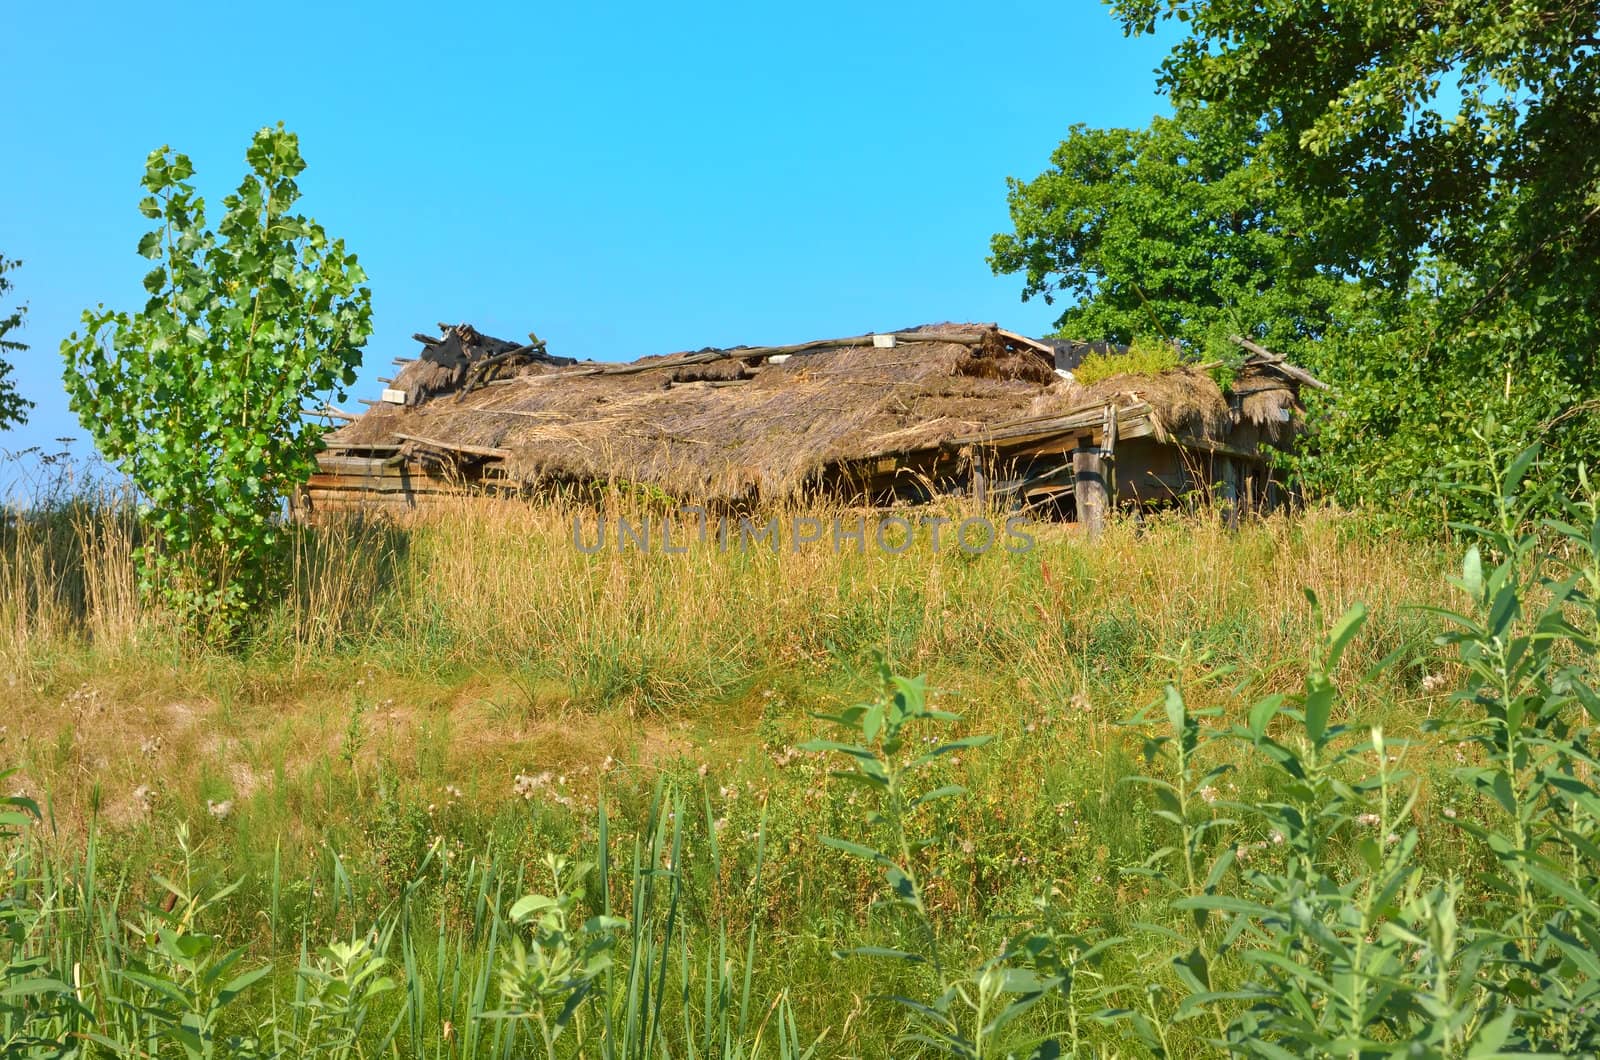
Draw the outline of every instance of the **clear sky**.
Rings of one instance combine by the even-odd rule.
[[[30,306],[17,382],[38,405],[27,427],[0,434],[0,449],[17,450],[84,433],[64,404],[57,345],[95,302],[132,310],[142,304],[138,181],[147,152],[165,143],[192,155],[200,190],[213,205],[244,175],[243,154],[254,129],[281,120],[302,136],[302,208],[357,252],[370,276],[377,324],[353,398],[374,397],[393,356],[414,354],[410,333],[461,320],[508,339],[536,330],[556,354],[612,360],[702,346],[791,342],[945,320],[993,321],[1042,334],[1060,309],[1020,301],[1020,279],[992,276],[985,260],[989,235],[1006,227],[1005,177],[1036,175],[1070,124],[1141,125],[1167,107],[1154,91],[1160,43],[1125,39],[1105,7],[1093,0],[643,4],[300,4],[12,4],[0,19],[0,63],[6,82],[0,179],[0,254],[22,260],[11,297]]]

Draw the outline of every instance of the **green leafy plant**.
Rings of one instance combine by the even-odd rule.
[[[555,1058],[557,1041],[611,965],[618,932],[628,926],[626,920],[603,914],[579,920],[575,910],[583,898],[582,882],[594,866],[587,864],[574,865],[558,855],[547,854],[543,862],[551,878],[552,894],[524,896],[512,905],[508,915],[511,924],[528,931],[528,941],[520,934],[513,935],[499,972],[501,1008],[487,1016],[528,1021],[537,1027],[547,1057]]]
[[[836,715],[818,715],[849,735],[847,740],[816,739],[802,746],[804,750],[844,755],[850,767],[833,772],[833,776],[864,788],[873,802],[864,822],[883,836],[887,851],[853,840],[824,836],[820,842],[881,869],[887,890],[879,905],[900,911],[910,923],[909,942],[903,947],[858,947],[843,955],[891,959],[930,969],[938,991],[929,1001],[893,996],[913,1021],[905,1039],[941,1054],[975,1060],[997,1055],[997,1044],[1015,1019],[1046,996],[1069,986],[1079,954],[1052,937],[1042,935],[1011,942],[1002,953],[962,971],[949,968],[916,865],[917,855],[934,840],[913,835],[917,810],[964,792],[958,784],[927,786],[918,781],[942,757],[987,743],[989,736],[971,736],[920,746],[914,738],[931,724],[957,723],[959,716],[929,706],[926,677],[908,678],[896,675],[880,662],[883,691],[878,699],[850,707]],[[1034,1056],[1059,1056],[1059,1044],[1051,1040],[1034,1043]]]
[[[270,972],[270,965],[260,965],[240,973],[237,969],[246,952],[241,947],[227,948],[221,936],[201,929],[201,920],[239,887],[238,881],[215,889],[204,887],[194,873],[194,854],[187,827],[180,825],[175,836],[183,871],[175,878],[155,877],[168,894],[168,902],[149,908],[127,929],[133,941],[122,947],[114,970],[113,1019],[101,1041],[137,1043],[142,1054],[153,1057],[180,1056],[187,1060],[209,1060],[214,1057],[252,1057],[265,1053],[257,1036],[224,1026],[224,1019],[244,992]]]
[[[142,581],[185,615],[229,633],[271,588],[280,539],[279,520],[285,497],[312,472],[320,435],[300,418],[301,404],[313,393],[338,390],[351,382],[371,326],[370,294],[357,258],[313,220],[293,211],[304,166],[297,136],[280,126],[258,131],[246,155],[251,172],[223,203],[226,211],[215,231],[207,227],[205,203],[189,180],[195,171],[188,157],[164,147],[147,158],[140,212],[159,224],[139,241],[139,253],[155,263],[143,280],[149,299],[136,315],[99,308],[83,314],[84,332],[64,340],[65,380],[72,406],[104,455],[126,471],[141,496],[143,516],[156,538],[141,550]]]
[[[0,796],[0,842],[5,844],[4,860],[0,862],[0,880],[5,880],[5,890],[0,893],[0,965],[4,970],[4,989],[0,991],[0,1057],[66,1057],[73,1054],[69,1038],[89,1026],[93,1018],[70,986],[70,973],[53,962],[44,940],[63,911],[48,896],[30,855],[27,834],[41,818],[36,802],[20,795]],[[0,771],[0,784],[10,781],[16,771]]]
[[[392,922],[384,932],[374,931],[367,937],[329,943],[315,958],[303,962],[298,972],[304,987],[293,1003],[304,1021],[296,1042],[301,1056],[325,1056],[341,1060],[382,1055],[383,1048],[367,1049],[362,1038],[376,1001],[398,989],[389,960],[384,954],[395,927]]]
[[[1600,967],[1593,955],[1600,938],[1600,799],[1594,746],[1600,703],[1593,686],[1600,614],[1600,507],[1590,495],[1579,522],[1551,521],[1538,534],[1521,483],[1536,455],[1525,451],[1509,461],[1491,453],[1490,498],[1499,515],[1496,526],[1459,528],[1478,536],[1455,582],[1473,606],[1460,612],[1432,610],[1450,624],[1438,643],[1455,649],[1467,678],[1436,730],[1480,752],[1456,771],[1477,805],[1441,820],[1490,870],[1478,878],[1428,873],[1420,859],[1419,786],[1402,765],[1407,749],[1374,727],[1339,720],[1338,663],[1367,618],[1358,605],[1340,619],[1309,666],[1301,693],[1266,697],[1251,708],[1246,724],[1223,729],[1203,725],[1175,685],[1165,699],[1169,735],[1152,737],[1152,747],[1175,749],[1170,776],[1143,778],[1161,795],[1160,815],[1180,839],[1148,862],[1151,874],[1170,879],[1174,911],[1191,914],[1184,952],[1170,964],[1186,993],[1169,1012],[1175,1022],[1210,1011],[1219,1031],[1210,1042],[1230,1054],[1267,1057],[1595,1055],[1600,1043]],[[1246,802],[1212,799],[1192,808],[1189,791],[1221,774],[1217,760],[1231,743],[1267,770],[1273,796]],[[1126,1013],[1135,1032],[1157,1055],[1173,1055],[1159,1014]],[[1231,846],[1201,840],[1235,824],[1224,813],[1239,818]]]

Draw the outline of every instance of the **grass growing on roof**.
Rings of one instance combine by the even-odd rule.
[[[1092,353],[1085,356],[1073,373],[1074,379],[1086,386],[1115,375],[1157,375],[1175,368],[1179,365],[1178,351],[1171,342],[1138,337],[1124,352]]]

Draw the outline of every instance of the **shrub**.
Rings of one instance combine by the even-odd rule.
[[[223,203],[227,210],[215,232],[206,227],[205,203],[189,180],[194,171],[188,157],[164,147],[147,158],[140,211],[160,225],[140,239],[139,253],[157,263],[143,281],[150,298],[136,315],[99,309],[83,313],[85,333],[64,340],[65,380],[72,407],[104,455],[121,466],[141,494],[143,518],[156,533],[155,543],[141,550],[141,580],[186,616],[230,632],[271,587],[279,541],[278,521],[286,495],[310,476],[321,436],[302,421],[300,406],[312,395],[352,383],[370,328],[370,294],[356,258],[312,220],[291,210],[300,193],[295,178],[305,169],[297,137],[280,126],[258,131],[246,156],[252,171]]]

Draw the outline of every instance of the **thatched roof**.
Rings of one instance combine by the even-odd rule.
[[[1171,430],[1203,437],[1225,437],[1238,423],[1220,388],[1204,373],[1186,368],[1157,378],[1117,376],[1084,388],[1060,377],[1052,346],[984,324],[937,324],[898,332],[777,347],[712,349],[645,358],[628,364],[562,363],[542,351],[486,338],[466,328],[447,329],[392,381],[407,403],[381,404],[326,438],[330,452],[393,452],[408,459],[493,463],[504,476],[516,482],[614,480],[648,483],[679,496],[712,501],[790,496],[830,470],[866,460],[956,447],[1008,422],[1063,414],[1097,404],[1141,401],[1156,408]]]

